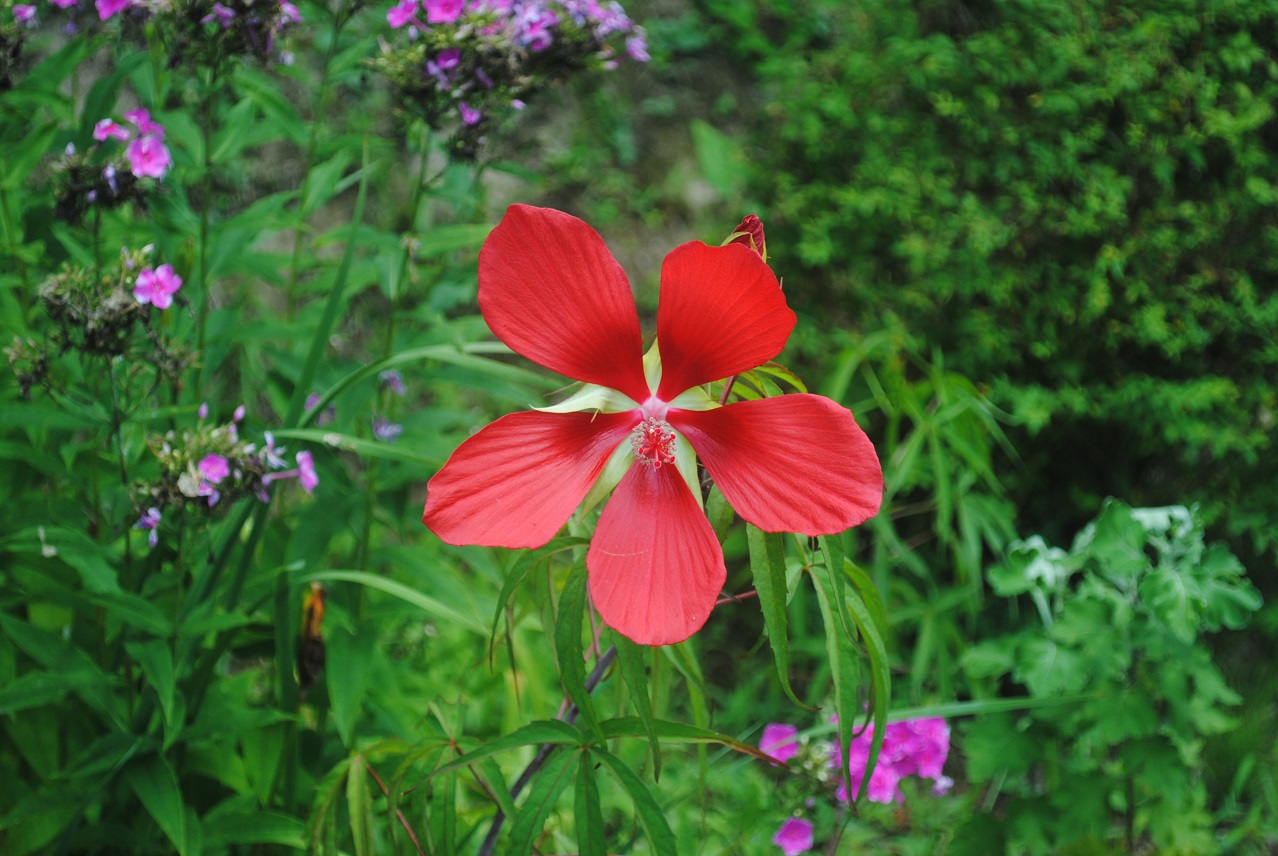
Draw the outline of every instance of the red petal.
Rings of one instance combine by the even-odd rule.
[[[881,466],[873,446],[850,412],[827,398],[804,393],[732,404],[703,412],[670,410],[667,420],[689,440],[712,478],[740,516],[761,529],[815,535],[834,534],[861,523],[876,514],[882,502],[883,482]]]
[[[635,642],[649,645],[673,644],[687,639],[704,625],[726,580],[723,553],[708,521],[675,466],[655,467],[637,464],[631,467],[603,510],[586,557],[591,596],[605,623]]]
[[[657,338],[662,359],[662,378],[658,395],[665,402],[692,386],[718,380],[753,368],[779,355],[797,319],[788,306],[774,274],[757,253],[737,244],[714,248],[695,241],[676,247],[665,259],[662,269]]]
[[[428,485],[423,522],[443,540],[456,545],[473,544],[514,548],[538,547],[548,542],[571,516],[601,471],[610,454],[640,420],[634,412],[607,414],[577,413],[554,414],[531,411],[506,415],[461,444]]]
[[[581,220],[559,211],[513,204],[486,240],[479,254],[479,303],[484,317],[495,334],[516,352],[553,371],[580,380],[613,388],[642,403],[649,395],[642,368],[642,339],[636,307],[626,276],[596,231]]]

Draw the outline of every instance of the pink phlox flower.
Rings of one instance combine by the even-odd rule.
[[[466,0],[424,0],[427,17],[427,22],[432,24],[451,23],[460,17],[465,8]]]
[[[132,294],[138,302],[145,305],[149,303],[162,310],[171,307],[173,300],[173,296],[180,288],[183,281],[174,271],[171,265],[164,264],[155,269],[144,268],[138,275]]]
[[[236,14],[234,10],[220,3],[215,3],[212,12],[201,19],[201,24],[206,24],[216,20],[223,29],[228,28],[234,21]]]
[[[427,72],[437,79],[437,89],[444,90],[451,88],[452,84],[452,72],[460,63],[460,50],[456,48],[448,48],[426,63]]]
[[[94,139],[100,142],[106,141],[107,139],[112,138],[123,141],[129,138],[130,132],[110,118],[104,118],[95,124],[93,132]]]
[[[478,123],[482,119],[482,114],[479,110],[472,108],[465,102],[459,102],[459,109],[464,125],[468,126],[472,126]]]
[[[209,413],[209,409],[207,401],[201,403],[197,409],[197,416],[199,420],[203,420],[207,418]]]
[[[275,469],[283,469],[287,464],[282,456],[286,449],[282,447],[276,447],[273,435],[269,430],[265,435],[266,444],[263,450],[263,459],[270,468]]]
[[[522,110],[526,108],[526,103],[520,99],[513,99],[510,103],[510,108],[517,110]]]
[[[172,163],[171,154],[160,137],[153,135],[147,135],[136,138],[129,144],[126,154],[130,162],[130,170],[135,177],[151,177],[162,180]]]
[[[796,321],[774,274],[757,253],[738,245],[711,247],[693,240],[672,250],[662,263],[656,338],[646,357],[640,320],[628,279],[599,234],[578,218],[549,209],[513,204],[478,253],[479,306],[492,332],[516,353],[585,386],[555,406],[505,415],[463,442],[429,483],[422,521],[448,544],[536,548],[550,541],[579,508],[603,504],[586,557],[590,596],[604,623],[641,645],[680,643],[704,626],[727,580],[723,552],[701,504],[698,459],[739,517],[766,531],[821,535],[841,532],[874,516],[882,502],[882,471],[872,445],[849,411],[824,396],[800,393],[720,405],[706,387],[764,364],[780,355]]]
[[[237,423],[242,422],[246,415],[246,405],[241,404],[233,411],[233,422]]]
[[[152,548],[156,547],[158,543],[158,527],[162,520],[162,514],[158,508],[152,507],[146,511],[134,525],[133,528],[145,531],[148,531],[148,546]]]
[[[419,0],[401,0],[387,12],[387,21],[392,28],[399,29],[413,20],[419,9]]]
[[[319,479],[314,466],[312,454],[308,451],[297,452],[296,458],[299,483],[309,495],[319,484]]]
[[[651,58],[647,50],[646,33],[640,30],[626,39],[626,51],[630,58],[637,62],[648,62]]]
[[[529,3],[519,14],[515,23],[514,42],[520,46],[529,48],[532,52],[539,52],[549,47],[553,41],[552,31],[560,22],[553,11],[537,3]]]
[[[632,28],[632,22],[618,2],[610,2],[605,6],[599,5],[594,17],[597,23],[595,34],[597,38],[603,38],[613,33],[626,30]]]
[[[301,23],[302,19],[298,7],[293,3],[288,0],[281,0],[280,5],[281,24],[290,24]]]
[[[907,727],[902,741],[909,744],[909,754],[918,775],[924,778],[939,780],[948,755],[950,743],[950,727],[943,718],[935,717],[909,720],[901,724]]]
[[[873,802],[886,803],[903,801],[904,796],[898,784],[904,777],[915,775],[936,781],[934,792],[944,793],[952,783],[941,772],[948,754],[950,728],[943,718],[920,718],[888,724],[874,771],[866,788],[866,797]],[[867,729],[852,739],[848,754],[853,791],[859,792],[869,758],[872,739],[872,730]],[[836,794],[841,801],[848,801],[847,788],[841,783]],[[839,760],[837,745],[832,763],[837,767]]]
[[[117,180],[117,170],[113,164],[107,164],[103,170],[103,177],[106,181],[108,186],[113,194],[118,194],[119,190]]]
[[[124,117],[137,128],[140,135],[155,136],[162,140],[165,138],[165,130],[163,126],[153,120],[148,110],[144,108],[138,108],[125,112]]]
[[[759,745],[760,750],[780,762],[786,763],[798,753],[799,745],[796,739],[797,730],[795,726],[783,723],[770,723],[765,726]]]
[[[95,0],[95,5],[101,20],[105,21],[133,5],[131,0]]]
[[[212,453],[207,455],[198,463],[197,468],[201,476],[210,483],[217,484],[230,475],[229,461],[223,455]]]
[[[813,845],[813,825],[806,819],[791,817],[785,821],[775,834],[772,840],[774,844],[780,848],[785,856],[796,856],[811,849]]]
[[[37,9],[34,5],[22,4],[17,4],[12,8],[13,17],[17,23],[31,23],[35,21]]]

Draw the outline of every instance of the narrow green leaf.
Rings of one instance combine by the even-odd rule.
[[[432,258],[459,250],[477,248],[484,242],[493,227],[489,224],[459,224],[453,225],[435,226],[420,237],[415,254],[420,258]]]
[[[816,564],[811,568],[810,577],[813,582],[825,629],[826,649],[833,682],[838,741],[842,749],[839,766],[847,793],[852,794],[848,752],[855,721],[860,714],[856,697],[858,666],[850,634],[846,625],[846,610],[841,610],[837,600],[840,594],[835,592],[843,585],[843,576],[832,573],[825,564]]]
[[[648,741],[653,763],[654,781],[659,781],[661,769],[661,758],[658,734],[656,732],[646,668],[644,663],[643,648],[620,634],[614,633],[614,644],[617,650],[617,658],[623,679],[630,690],[634,705]]]
[[[352,757],[352,761],[347,772],[346,791],[349,819],[353,844],[356,856],[374,856],[375,852],[374,825],[375,821],[372,810],[365,766],[366,762],[363,756],[357,754]]]
[[[546,744],[569,745],[581,745],[582,735],[578,729],[559,720],[538,720],[521,727],[515,731],[480,746],[450,762],[434,770],[430,775],[434,776],[464,767],[481,759],[524,746]]]
[[[440,458],[423,455],[406,446],[360,438],[347,434],[317,429],[295,429],[281,428],[273,432],[275,437],[287,439],[299,439],[354,453],[364,458],[375,458],[411,464],[418,469],[431,470],[439,469],[443,462]]]
[[[652,723],[652,731],[669,742],[699,744],[717,744],[767,762],[771,757],[753,745],[726,734],[689,724],[659,719],[654,719]],[[607,738],[612,739],[624,737],[640,737],[648,735],[648,726],[637,717],[616,717],[602,722],[601,728]]]
[[[60,700],[73,690],[73,685],[66,675],[42,671],[28,673],[6,684],[0,691],[0,716],[9,716],[16,712],[49,704]]]
[[[580,756],[580,760],[575,798],[574,811],[578,846],[580,856],[607,856],[605,832],[598,786],[595,777],[594,764],[589,751],[583,751]]]
[[[869,655],[871,674],[871,708],[873,715],[873,732],[870,751],[865,774],[862,780],[862,793],[867,786],[881,750],[888,718],[888,707],[890,700],[890,672],[888,655],[882,631],[865,602],[859,589],[854,588],[846,601]]]
[[[335,580],[355,583],[379,590],[405,601],[442,620],[460,625],[482,636],[487,635],[487,629],[483,623],[473,616],[462,613],[454,608],[403,584],[378,575],[360,571],[346,570],[326,570],[307,575],[301,578],[298,582],[323,581]]]
[[[602,736],[589,690],[585,686],[585,662],[582,641],[582,629],[586,599],[586,571],[583,563],[575,563],[571,569],[559,599],[555,630],[555,640],[561,681],[566,691],[577,707],[582,723],[602,741]]]
[[[747,524],[747,539],[754,585],[761,605],[770,644],[783,690],[793,703],[808,711],[818,710],[798,699],[792,688],[789,675],[788,630],[788,595],[783,537],[782,533],[766,533],[751,524]]]
[[[169,730],[181,725],[175,718],[176,696],[176,677],[172,653],[167,642],[160,639],[134,641],[126,644],[127,653],[138,663],[152,688],[157,694],[166,726],[166,735]]]
[[[659,856],[678,856],[676,840],[662,809],[646,786],[624,762],[601,747],[592,747],[590,751],[606,765],[634,802],[640,822],[644,829],[653,852]]]
[[[490,636],[490,646],[497,635],[497,628],[508,603],[515,589],[537,563],[563,551],[578,547],[588,546],[590,539],[573,536],[563,536],[552,540],[543,547],[521,553],[508,571],[496,604]]]
[[[536,838],[544,828],[545,822],[559,797],[572,779],[571,767],[577,756],[574,752],[563,751],[552,754],[534,779],[528,795],[522,806],[511,831],[509,844],[504,852],[522,856],[530,854]]]
[[[235,845],[262,844],[276,844],[300,850],[306,849],[305,826],[300,819],[274,812],[262,810],[250,812],[222,812],[207,818],[203,824],[204,844],[211,849],[223,849]]]
[[[187,825],[187,816],[177,777],[167,760],[155,753],[139,760],[125,768],[125,779],[143,805],[175,847],[185,856],[188,838]]]

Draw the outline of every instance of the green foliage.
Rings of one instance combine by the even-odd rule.
[[[1030,620],[1011,632],[975,645],[963,658],[963,668],[977,685],[1019,684],[1035,700],[1083,694],[1080,704],[977,719],[965,733],[967,772],[974,785],[991,788],[987,801],[1005,820],[998,844],[1012,852],[1053,853],[1074,847],[1122,846],[1127,853],[1148,846],[1165,853],[1215,852],[1214,829],[1204,784],[1198,775],[1204,739],[1234,729],[1237,721],[1224,711],[1241,703],[1214,663],[1204,633],[1243,627],[1262,601],[1235,557],[1220,544],[1206,544],[1199,515],[1184,507],[1135,509],[1109,500],[1098,517],[1079,533],[1069,551],[1051,547],[1038,537],[1014,544],[1005,561],[989,570],[989,585],[1013,609],[1028,598]]]
[[[1016,442],[1028,466],[1007,482],[1034,528],[1064,537],[1112,493],[1145,502],[1185,496],[1258,551],[1272,544],[1278,482],[1273,443],[1278,369],[1278,295],[1272,287],[1278,246],[1278,196],[1272,190],[1278,4],[1271,1],[1143,2],[1119,8],[1098,0],[1066,5],[1045,0],[996,0],[992,2],[791,0],[764,3],[700,0],[721,41],[749,63],[766,96],[750,137],[749,187],[760,200],[777,262],[802,264],[788,276],[791,299],[870,331],[888,314],[945,354],[954,371],[990,386],[992,399],[1025,426]]]

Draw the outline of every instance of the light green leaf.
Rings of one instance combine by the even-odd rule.
[[[617,658],[624,681],[629,689],[645,735],[648,740],[653,763],[654,780],[659,781],[661,769],[661,757],[658,735],[656,731],[649,688],[647,673],[644,662],[643,652],[648,649],[638,645],[620,634],[614,633],[614,644],[617,650]]]
[[[561,682],[578,709],[579,716],[586,728],[602,739],[590,692],[585,686],[584,659],[582,640],[582,628],[586,598],[586,571],[583,562],[572,566],[559,599],[555,630],[555,642]]]
[[[462,626],[482,636],[487,636],[488,628],[474,616],[467,615],[433,598],[403,584],[381,576],[361,571],[345,570],[326,570],[303,576],[297,581],[302,584],[312,581],[344,581],[358,584],[385,592],[423,610],[441,620]]]
[[[760,602],[778,674],[783,690],[793,703],[809,711],[818,710],[798,699],[791,686],[789,671],[788,626],[788,596],[783,535],[779,533],[766,533],[751,524],[747,524],[747,539],[754,585]]]
[[[662,809],[646,786],[624,762],[601,747],[592,747],[591,753],[606,765],[634,802],[639,819],[649,840],[649,844],[656,856],[678,856],[676,840]]]
[[[431,772],[431,776],[436,776],[446,772],[464,767],[481,759],[525,746],[549,744],[564,745],[582,745],[583,735],[578,729],[559,720],[540,720],[529,723],[502,737],[481,745]]]

